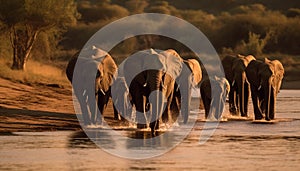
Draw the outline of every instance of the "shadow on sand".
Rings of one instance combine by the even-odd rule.
[[[63,113],[51,112],[35,110],[20,109],[8,108],[0,107],[0,135],[4,134],[8,134],[10,132],[18,132],[23,131],[21,132],[29,131],[27,132],[44,131],[67,130],[79,130],[80,126],[77,118],[75,114]]]

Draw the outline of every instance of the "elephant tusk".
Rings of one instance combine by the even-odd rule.
[[[234,86],[235,82],[235,80],[232,82],[232,86]]]
[[[145,87],[147,86],[147,82],[142,86]]]
[[[165,89],[166,88],[162,82],[161,81],[161,85],[162,89]]]
[[[82,95],[85,96],[86,92],[86,90],[84,90]]]
[[[260,90],[262,86],[260,85],[258,88],[258,90]]]
[[[178,85],[176,91],[177,93],[179,91],[180,85]]]
[[[106,95],[104,91],[101,89],[100,90],[103,95]]]

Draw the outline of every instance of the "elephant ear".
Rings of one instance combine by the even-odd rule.
[[[117,66],[114,61],[112,57],[108,54],[103,58],[103,59],[99,65],[98,68],[100,71],[101,73],[101,69],[103,71],[103,75],[101,83],[100,83],[102,88],[105,92],[109,90],[109,88],[112,84],[116,76],[117,72]]]
[[[202,78],[202,73],[200,65],[198,61],[194,59],[188,59],[186,62],[187,66],[188,65],[192,72],[193,78],[193,86],[195,86],[199,84]]]
[[[72,56],[72,57],[70,61],[69,60],[66,70],[66,74],[68,79],[72,84],[73,75],[75,67],[80,51],[76,53]]]
[[[244,55],[238,54],[237,53],[236,57],[242,59],[246,58],[245,57]]]
[[[277,75],[277,73],[280,74],[284,75],[284,68],[281,62],[277,60],[274,60],[273,62],[275,65],[275,69]]]
[[[175,80],[181,73],[183,65],[183,60],[180,56],[176,51],[172,49],[167,49],[169,50],[163,51],[160,54],[164,56],[165,58],[166,69],[166,73],[169,75]]]

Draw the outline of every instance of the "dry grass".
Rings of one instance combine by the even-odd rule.
[[[66,86],[70,86],[70,85],[66,77],[64,69],[61,69],[52,65],[48,64],[42,64],[42,63],[31,60],[28,61],[26,67],[25,71],[21,71],[13,70],[10,68],[11,64],[11,62],[5,59],[0,59],[0,77],[14,81],[15,81],[27,84],[57,84],[57,85],[65,87]]]

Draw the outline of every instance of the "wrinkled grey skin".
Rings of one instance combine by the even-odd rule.
[[[247,117],[248,115],[248,110],[249,90],[250,88],[246,78],[245,70],[247,66],[251,61],[256,59],[251,55],[246,56],[238,55],[236,56],[226,56],[222,61],[223,69],[224,67],[225,76],[229,83],[231,87],[230,86],[229,99],[229,109],[230,113],[234,115],[238,115],[239,111],[242,117]]]
[[[102,115],[107,104],[110,96],[110,87],[113,82],[117,69],[117,67],[114,61],[110,55],[94,46],[86,49],[83,49],[80,53],[76,53],[69,62],[66,71],[67,76],[73,87],[74,93],[77,98],[80,105],[81,110],[83,118],[84,125],[97,124],[101,124],[102,120],[101,114]],[[95,107],[98,106],[99,110]]]
[[[230,86],[228,80],[227,82],[226,78],[212,77],[214,78],[207,78],[203,79],[200,85],[200,88],[201,98],[203,102],[205,111],[205,119],[214,120],[220,120],[225,107],[226,98],[230,90]]]
[[[254,61],[250,62],[246,69],[247,78],[250,84],[251,89],[251,93],[254,111],[255,116],[255,120],[259,120],[263,118],[263,113],[265,113],[265,120],[269,121],[275,118],[275,107],[277,95],[279,91],[284,74],[284,70],[283,66],[280,61],[276,60],[271,61],[265,58],[265,62],[258,61]]]

